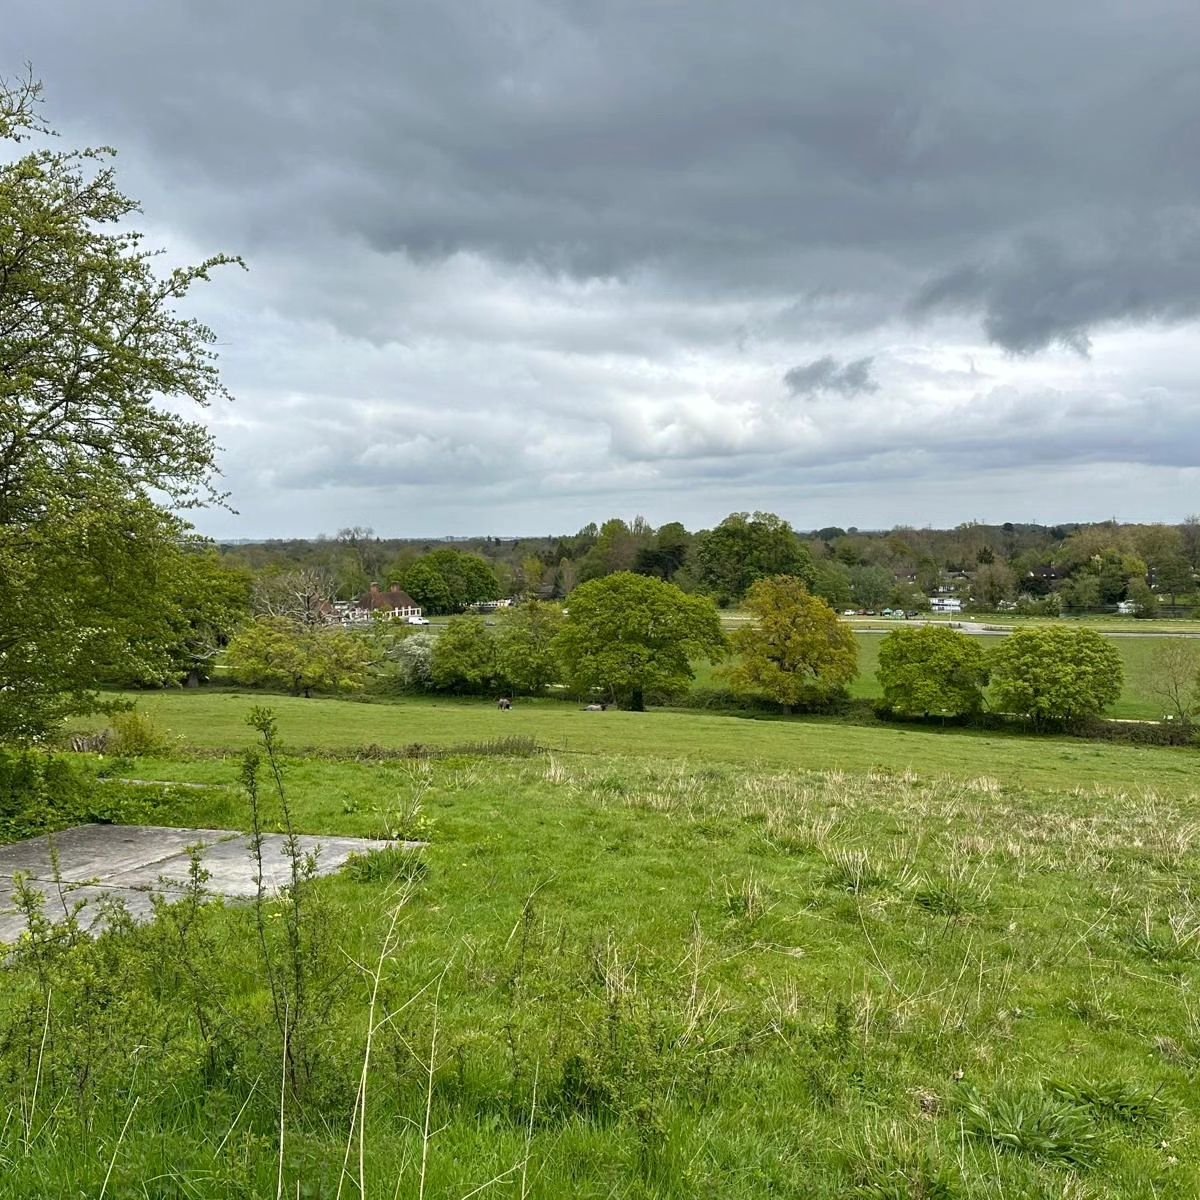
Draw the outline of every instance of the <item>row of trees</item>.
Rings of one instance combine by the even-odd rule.
[[[308,625],[276,617],[259,618],[234,638],[227,655],[231,675],[241,683],[280,687],[305,696],[316,690],[360,690],[373,674],[381,686],[483,693],[506,691],[535,695],[560,682],[577,695],[597,694],[635,709],[644,708],[647,696],[659,697],[680,691],[692,677],[692,663],[701,657],[719,658],[726,648],[719,617],[710,600],[686,594],[668,583],[626,572],[580,586],[573,595],[569,613],[556,603],[532,600],[499,614],[494,628],[480,616],[454,617],[440,634],[414,633],[405,626],[382,622],[365,634]]]
[[[878,672],[885,705],[895,713],[911,716],[971,717],[984,711],[986,690],[991,710],[1030,719],[1036,728],[1063,725],[1099,715],[1119,698],[1123,680],[1122,661],[1111,641],[1091,630],[1049,626],[1023,629],[1001,639],[988,651],[980,639],[940,625],[896,630],[887,636],[880,647]]]
[[[567,611],[553,602],[531,601],[501,613],[493,623],[472,615],[453,618],[439,635],[384,623],[365,634],[283,623],[277,618],[260,619],[235,639],[227,656],[232,674],[244,683],[286,687],[296,693],[362,688],[371,676],[385,689],[442,690],[473,694],[540,694],[555,685],[579,696],[598,696],[637,710],[648,701],[681,695],[692,681],[696,662],[728,660],[716,674],[734,693],[776,703],[788,711],[811,711],[845,698],[858,672],[858,644],[853,630],[792,574],[756,580],[745,595],[746,622],[726,639],[713,601],[654,578],[623,572],[578,586]],[[989,709],[1031,721],[1035,728],[1068,725],[1100,714],[1120,696],[1123,664],[1111,641],[1090,630],[1050,626],[1019,630],[991,645],[943,625],[897,628],[882,641],[877,672],[887,710],[908,717],[970,718]]]

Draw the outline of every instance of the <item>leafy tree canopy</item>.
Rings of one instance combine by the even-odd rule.
[[[491,631],[482,617],[470,615],[457,617],[449,621],[434,645],[432,660],[432,681],[438,688],[469,692],[484,691],[494,684],[497,673],[496,647]]]
[[[983,690],[988,680],[986,653],[979,639],[944,626],[927,625],[894,630],[880,645],[877,673],[886,706],[896,712],[916,716],[958,716],[975,714],[983,708]]]
[[[1038,727],[1048,724],[1064,724],[1100,714],[1119,697],[1123,679],[1121,658],[1110,640],[1091,630],[1050,626],[1021,629],[1002,639],[990,655],[992,708],[1027,717]]]
[[[547,686],[558,681],[561,674],[555,640],[562,629],[565,618],[560,604],[532,600],[501,613],[495,633],[496,665],[498,673],[516,692],[535,695],[544,691]]]
[[[363,636],[340,629],[315,627],[281,617],[262,617],[246,625],[230,642],[226,659],[231,676],[245,685],[284,689],[295,695],[311,696],[314,691],[330,693],[359,691],[365,686],[372,657],[370,645]]]
[[[449,548],[441,548],[414,560],[393,577],[424,610],[433,614],[460,613],[473,604],[498,599],[502,593],[495,570],[482,557]]]
[[[707,598],[688,595],[672,584],[627,571],[581,584],[570,596],[568,617],[555,643],[570,685],[581,693],[599,689],[620,703],[639,711],[644,708],[647,694],[669,694],[684,688],[693,676],[692,661],[701,657],[716,661],[725,647],[717,610]]]
[[[713,594],[720,604],[733,603],[741,599],[756,580],[779,575],[793,575],[810,587],[813,582],[813,565],[810,553],[798,538],[789,523],[773,513],[756,512],[752,513],[732,513],[715,528],[699,535],[695,542],[696,576],[701,586]]]
[[[151,641],[151,630],[174,638],[170,611],[186,526],[154,503],[156,496],[182,507],[220,499],[214,488],[214,443],[204,426],[180,414],[186,401],[203,407],[226,394],[218,378],[211,330],[176,313],[176,304],[225,257],[158,275],[140,234],[129,227],[137,205],[117,188],[109,150],[17,149],[28,136],[48,132],[38,113],[40,86],[30,79],[12,86],[0,84],[0,139],[15,149],[0,166],[0,612],[0,737],[37,737],[64,715],[94,702],[92,686],[114,672],[156,677],[166,669],[178,644]]]
[[[811,595],[800,580],[787,575],[757,581],[750,589],[743,604],[754,620],[731,635],[731,643],[739,660],[725,672],[736,690],[764,695],[790,710],[822,703],[843,691],[857,674],[857,646],[854,633],[821,598]]]

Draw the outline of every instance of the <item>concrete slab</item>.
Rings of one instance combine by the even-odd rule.
[[[63,916],[63,901],[54,877],[52,847],[57,851],[60,881],[68,908],[83,903],[79,921],[84,930],[96,927],[103,919],[102,898],[121,899],[136,920],[149,920],[153,913],[152,895],[174,893],[188,883],[191,847],[200,847],[203,866],[210,874],[205,886],[208,893],[242,901],[254,897],[257,888],[249,835],[237,831],[162,827],[87,825],[0,848],[0,944],[14,942],[26,928],[23,916],[14,908],[12,877],[19,872],[46,897],[46,913],[57,919]],[[350,856],[396,844],[415,850],[425,843],[386,841],[340,837],[300,836],[301,852],[315,856],[317,875],[328,875],[343,867]],[[291,880],[284,835],[270,834],[263,837],[263,881],[272,896]]]

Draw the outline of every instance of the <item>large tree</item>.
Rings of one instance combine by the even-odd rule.
[[[1049,724],[1063,725],[1100,714],[1120,696],[1123,678],[1121,658],[1112,641],[1091,630],[1048,626],[1022,629],[1002,639],[990,655],[991,701],[993,709],[1029,718],[1038,729]]]
[[[485,692],[495,683],[497,672],[496,646],[490,629],[482,617],[473,615],[458,616],[449,621],[434,646],[432,657],[432,681],[437,687],[466,692]]]
[[[561,673],[555,643],[565,620],[561,605],[551,602],[531,600],[500,614],[494,637],[496,650],[496,666],[499,675],[517,692],[536,695],[544,691],[547,686],[558,681]]]
[[[216,370],[213,332],[175,309],[192,285],[228,259],[218,257],[159,275],[132,222],[137,205],[117,188],[108,150],[23,149],[24,139],[48,132],[38,113],[40,86],[30,80],[0,87],[0,141],[13,146],[13,155],[0,165],[0,614],[0,737],[36,736],[68,712],[88,706],[94,684],[114,671],[154,675],[169,665],[173,646],[145,638],[170,603],[170,572],[161,565],[180,550],[187,527],[161,505],[184,506],[216,500],[214,444],[204,425],[183,415],[188,404],[203,406],[225,395]]]
[[[853,630],[821,598],[811,595],[798,579],[786,575],[758,581],[750,588],[743,605],[753,620],[732,634],[731,643],[738,658],[727,674],[736,691],[766,696],[790,711],[826,702],[844,691],[857,675],[857,646]]]
[[[752,513],[732,513],[713,529],[698,535],[694,545],[695,572],[700,585],[714,595],[720,605],[738,602],[758,579],[781,575],[796,576],[808,586],[814,584],[812,556],[787,522],[773,513],[756,512]]]
[[[170,656],[163,670],[114,676],[115,681],[157,685],[184,683],[194,687],[210,678],[218,656],[250,615],[252,580],[247,572],[227,565],[213,548],[199,545],[176,552],[168,547],[159,562],[160,578],[156,584],[165,601],[156,612],[142,615],[154,621],[137,629],[131,637],[131,646],[168,647]]]
[[[392,576],[424,610],[433,614],[460,613],[473,604],[499,599],[501,588],[495,571],[482,557],[446,547],[423,555]]]
[[[879,649],[877,675],[887,707],[896,712],[913,716],[958,716],[975,714],[983,708],[983,690],[988,680],[986,655],[979,639],[941,625],[896,629],[884,639]]]
[[[621,572],[580,585],[571,594],[567,620],[555,643],[569,683],[580,693],[598,690],[615,701],[638,711],[644,709],[647,694],[667,694],[680,690],[693,678],[692,661],[703,657],[715,662],[723,652],[724,642],[718,614],[712,602],[703,597],[688,595],[670,583],[628,572]]]

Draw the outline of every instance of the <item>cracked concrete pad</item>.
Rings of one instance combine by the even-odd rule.
[[[62,918],[64,905],[84,904],[79,920],[85,930],[97,926],[103,919],[101,900],[106,897],[122,900],[136,920],[148,920],[153,913],[151,895],[175,892],[187,883],[190,871],[190,848],[197,847],[209,878],[204,886],[209,893],[235,899],[249,899],[256,893],[256,869],[249,836],[238,831],[137,826],[87,825],[0,848],[0,944],[16,941],[26,924],[14,905],[12,879],[18,872],[46,897],[46,913],[53,918]],[[317,875],[328,875],[341,868],[351,855],[395,845],[417,850],[423,843],[303,835],[298,838],[302,854],[315,856]],[[284,834],[264,835],[262,850],[264,885],[273,895],[291,879]],[[52,848],[57,853],[59,882],[55,880]]]

